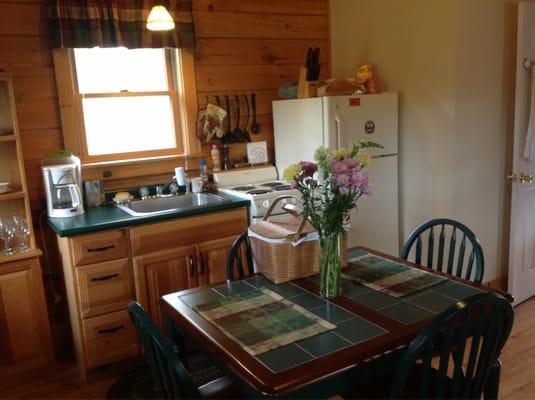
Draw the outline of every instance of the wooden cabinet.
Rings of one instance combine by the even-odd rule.
[[[137,299],[159,325],[164,328],[159,306],[161,296],[168,293],[201,285],[205,285],[226,281],[226,262],[233,242],[248,226],[246,208],[213,213],[131,228],[130,233],[132,247],[135,282]]]
[[[29,242],[30,250],[18,251],[10,256],[1,253],[5,243],[0,239],[0,379],[17,374],[26,375],[30,370],[50,367],[54,362],[51,339],[39,260],[41,253],[35,244],[20,138],[11,79],[8,75],[0,73],[0,182],[9,182],[8,190],[0,194],[0,218],[11,223],[13,216],[20,216],[24,218],[30,231]],[[13,246],[18,247],[21,238],[17,238]]]
[[[86,370],[139,354],[139,346],[136,333],[125,308],[127,303],[135,299],[131,263],[128,248],[128,232],[125,228],[92,234],[81,235],[70,238],[58,238],[58,245],[62,258],[67,292],[69,311],[76,353],[81,374],[85,378]]]
[[[231,247],[237,235],[233,235],[222,238],[203,242],[195,246],[198,263],[198,286],[208,285],[226,280],[226,266]]]
[[[163,322],[159,304],[162,295],[196,286],[198,281],[197,275],[195,255],[195,250],[193,246],[185,246],[175,249],[165,250],[134,258],[134,274],[135,278],[137,299],[158,324],[163,327]]]
[[[0,264],[0,379],[34,369],[44,368],[53,364],[53,353],[41,275],[40,265],[37,258],[32,258]]]
[[[160,298],[165,294],[197,286],[225,281],[226,277],[226,262],[233,240],[248,227],[247,208],[216,212],[126,228],[64,238],[58,238],[59,249],[62,256],[74,341],[82,374],[88,369],[138,354],[137,338],[125,308],[128,302],[134,299],[140,302],[155,321],[163,328],[163,320],[160,308]]]

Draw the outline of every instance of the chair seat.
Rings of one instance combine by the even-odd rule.
[[[343,395],[343,399],[386,399],[390,397],[393,375],[376,379],[372,382],[354,387],[350,392]],[[406,387],[407,389],[405,393],[404,398],[414,399],[419,397],[418,395],[418,391],[421,380],[421,376],[422,366],[417,364],[412,369],[409,375]],[[438,377],[438,371],[432,368],[430,376],[430,385],[432,388]],[[452,380],[447,377],[446,380],[446,387],[452,384]]]
[[[222,377],[217,379],[203,385],[198,388],[202,398],[217,399],[233,399],[244,398],[243,392],[242,394],[239,390],[237,386],[233,384],[231,380],[226,377]]]
[[[222,377],[224,374],[215,366],[212,363],[207,357],[197,352],[191,352],[182,357],[183,362],[195,385],[198,387]]]

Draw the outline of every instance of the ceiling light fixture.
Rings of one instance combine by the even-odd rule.
[[[157,4],[152,7],[148,17],[146,26],[148,30],[153,31],[166,31],[171,30],[175,28],[175,24],[171,15],[168,11],[162,4]]]

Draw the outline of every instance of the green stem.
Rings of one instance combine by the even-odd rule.
[[[332,232],[320,237],[321,256],[320,275],[320,292],[323,297],[328,298],[335,298],[339,293],[340,260],[339,258],[338,239],[338,232]]]

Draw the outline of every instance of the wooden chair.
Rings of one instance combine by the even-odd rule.
[[[402,355],[393,378],[371,383],[365,386],[356,388],[344,398],[393,398],[480,399],[484,393],[486,399],[497,399],[499,386],[500,368],[499,355],[511,331],[514,315],[512,305],[501,296],[488,293],[482,293],[458,302],[443,312],[418,334]]]
[[[227,261],[227,281],[231,281],[236,279],[235,272],[237,272],[237,279],[241,279],[246,276],[254,274],[253,260],[251,248],[248,239],[248,231],[246,230],[236,238],[231,248]],[[245,272],[245,268],[247,269],[247,273]]]
[[[138,302],[133,301],[126,305],[131,318],[138,332],[144,353],[156,386],[161,397],[166,399],[221,398],[239,398],[243,395],[233,387],[228,378],[223,377],[212,381],[200,387],[196,386],[174,347],[168,341],[154,322],[148,315]]]
[[[484,271],[484,257],[482,248],[477,237],[466,225],[450,219],[433,219],[417,227],[408,237],[401,251],[400,258],[425,266],[478,283],[482,283]],[[413,246],[415,245],[414,260],[408,260]],[[422,263],[422,251],[426,252],[426,263]],[[444,266],[444,257],[447,251],[447,262]],[[462,237],[458,237],[457,232],[458,230]],[[426,249],[423,243],[427,240]],[[470,246],[467,250],[467,240]],[[437,232],[434,227],[438,227]]]

